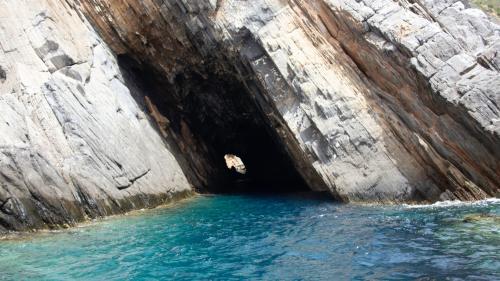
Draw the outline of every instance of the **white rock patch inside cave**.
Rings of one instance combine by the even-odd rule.
[[[230,169],[234,168],[238,173],[245,175],[247,172],[245,165],[240,157],[237,156],[232,154],[226,154],[224,157],[228,169]]]

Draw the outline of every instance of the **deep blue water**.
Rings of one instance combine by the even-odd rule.
[[[492,201],[483,203],[423,207],[342,205],[323,199],[291,195],[245,196],[223,196],[199,196],[170,208],[158,209],[105,220],[81,227],[54,233],[39,234],[22,239],[0,241],[0,280],[249,280],[419,280],[500,280],[500,203]],[[493,215],[464,223],[464,218],[473,214]]]

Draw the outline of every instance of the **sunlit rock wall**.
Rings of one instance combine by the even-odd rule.
[[[497,195],[499,184],[499,76],[498,71],[499,27],[480,10],[468,8],[466,1],[401,1],[270,0],[248,1],[229,0],[215,1],[138,1],[80,1],[80,5],[116,53],[130,54],[162,71],[167,79],[188,68],[201,68],[207,61],[215,59],[235,70],[265,114],[296,166],[312,189],[328,189],[337,197],[347,201],[406,201],[450,199],[473,200]]]
[[[0,92],[0,231],[7,229],[23,230],[73,224],[84,219],[125,212],[134,209],[155,206],[176,197],[186,195],[191,189],[175,158],[149,120],[148,116],[133,98],[134,87],[125,84],[114,56],[81,14],[80,15],[64,1],[2,0],[0,4],[0,65],[1,69]]]

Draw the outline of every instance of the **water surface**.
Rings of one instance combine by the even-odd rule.
[[[90,225],[56,233],[38,234],[26,239],[0,241],[0,280],[249,280],[416,280],[500,280],[500,202],[493,201],[470,204],[441,204],[428,207],[342,205],[323,199],[293,195],[244,196],[234,195],[220,196],[200,196],[171,208],[158,209],[137,214],[109,219]]]

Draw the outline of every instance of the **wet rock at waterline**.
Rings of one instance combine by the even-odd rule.
[[[195,190],[214,192],[232,183],[224,157],[229,152],[238,155],[245,164],[246,177],[257,182],[273,182],[275,186],[297,183],[297,187],[329,192],[338,200],[370,202],[407,202],[455,199],[474,200],[498,195],[500,183],[500,88],[498,52],[500,48],[499,26],[479,10],[470,8],[465,1],[404,1],[268,0],[250,1],[166,0],[162,1],[5,0],[0,3],[0,228],[22,230],[75,223],[82,220],[160,204]]]

